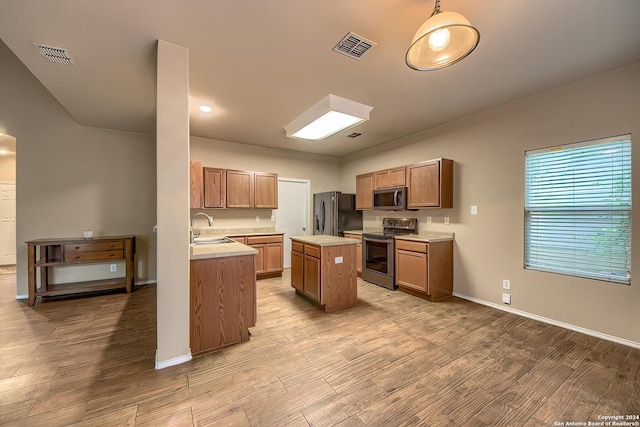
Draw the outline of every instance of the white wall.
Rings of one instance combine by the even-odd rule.
[[[430,130],[422,133],[343,158],[342,187],[355,189],[355,174],[441,157],[454,159],[454,209],[396,213],[388,216],[417,216],[420,230],[455,231],[454,276],[454,292],[501,305],[502,279],[511,279],[512,308],[640,344],[640,317],[637,306],[640,299],[640,262],[632,262],[632,285],[628,286],[528,270],[523,269],[524,203],[524,151],[533,149],[623,134],[632,133],[633,145],[633,198],[637,207],[640,197],[640,114],[640,62],[632,65],[519,100]],[[636,261],[640,252],[640,227],[633,226],[632,253]],[[376,225],[376,212],[366,212],[365,225]],[[635,225],[640,224],[640,210],[634,209],[632,220]],[[469,209],[473,205],[478,205],[478,215],[472,216]],[[443,216],[451,217],[451,226],[443,225]],[[426,225],[426,216],[431,216],[434,223]]]

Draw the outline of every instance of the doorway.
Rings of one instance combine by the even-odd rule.
[[[4,269],[8,266],[15,266],[16,262],[16,147],[15,138],[4,134],[0,134],[0,265]]]
[[[290,268],[291,264],[291,236],[309,235],[309,229],[308,225],[310,214],[310,180],[305,180],[282,178],[278,178],[278,208],[276,211],[276,230],[280,232],[284,232],[284,257],[283,262],[284,268]]]

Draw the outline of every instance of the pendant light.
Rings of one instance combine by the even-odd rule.
[[[454,12],[440,12],[440,0],[435,0],[435,5],[431,15],[418,30],[415,35],[405,57],[406,64],[415,70],[424,71],[437,70],[451,65],[461,60],[470,54],[478,44],[480,35],[477,29],[470,25],[469,21],[461,14]]]

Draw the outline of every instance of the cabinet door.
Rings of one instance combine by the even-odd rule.
[[[408,199],[407,208],[433,207],[440,207],[440,161],[433,161],[408,166],[409,174],[409,182]]]
[[[203,168],[204,176],[204,208],[225,208],[226,178],[225,170],[213,168]]]
[[[428,293],[427,268],[427,254],[402,250],[396,250],[396,285],[402,286]]]
[[[228,170],[226,171],[227,189],[227,208],[252,208],[253,194],[254,189],[252,172]]]
[[[305,254],[304,259],[304,266],[303,270],[304,280],[304,294],[315,300],[316,302],[321,303],[320,294],[320,259]]]
[[[255,257],[256,263],[256,274],[262,273],[265,272],[265,244],[258,244],[254,245],[249,245],[254,249],[258,250],[258,255],[257,253]]]
[[[254,174],[254,208],[259,209],[278,209],[278,175],[276,174],[256,172]]]
[[[365,174],[356,176],[356,210],[362,210],[366,209],[370,210],[373,209],[373,199],[372,195],[374,186],[374,174],[372,173]]]
[[[283,271],[283,243],[271,243],[265,245],[264,261],[265,263],[265,271],[272,272]]]
[[[403,165],[403,167],[393,168],[375,172],[375,189],[402,186],[406,186],[406,169]]]
[[[203,207],[203,170],[202,163],[198,161],[190,161],[190,205],[191,209],[198,209]]]
[[[305,290],[303,284],[304,282],[303,269],[304,261],[304,257],[303,253],[295,251],[291,251],[291,286],[301,293]]]

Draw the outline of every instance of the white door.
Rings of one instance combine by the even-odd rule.
[[[16,187],[15,183],[0,183],[0,265],[11,265],[16,264]]]
[[[290,268],[291,264],[291,244],[290,237],[309,234],[308,222],[310,209],[310,182],[307,180],[299,180],[284,178],[278,178],[278,208],[276,211],[276,230],[285,233],[284,238],[284,268]]]

